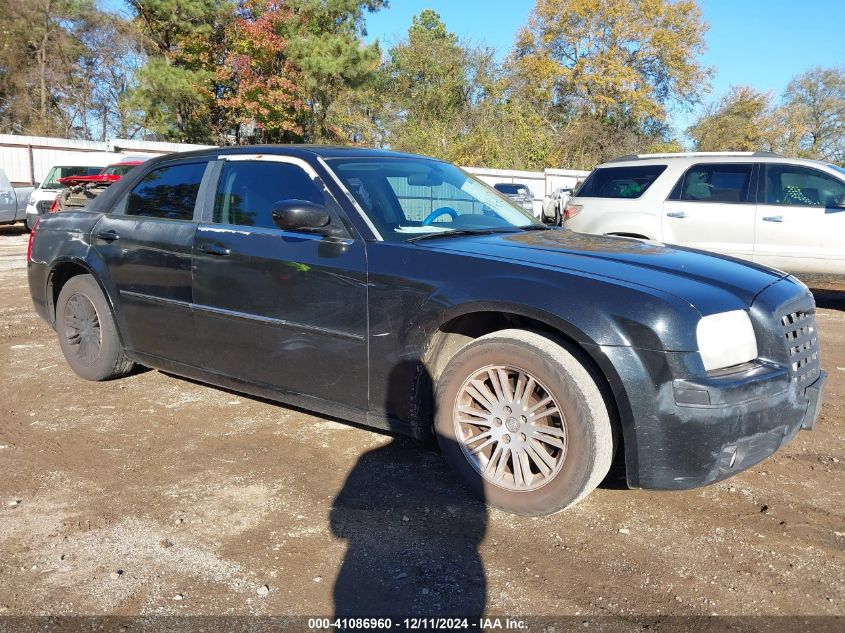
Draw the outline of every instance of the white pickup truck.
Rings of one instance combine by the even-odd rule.
[[[26,220],[26,211],[28,200],[34,189],[32,186],[13,187],[4,170],[0,169],[0,225],[7,225]]]

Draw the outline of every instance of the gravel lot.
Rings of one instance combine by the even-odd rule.
[[[831,375],[817,430],[801,433],[787,448],[740,476],[703,489],[672,493],[624,490],[608,484],[565,514],[535,520],[490,510],[466,496],[432,448],[151,370],[98,385],[78,379],[65,364],[53,332],[31,311],[24,260],[27,236],[17,227],[0,227],[0,528],[0,612],[6,615],[60,614],[372,614],[384,608],[401,615],[441,613],[465,607],[490,614],[643,616],[731,614],[845,615],[845,289],[817,292],[824,367]],[[369,596],[366,604],[352,603],[352,588]]]

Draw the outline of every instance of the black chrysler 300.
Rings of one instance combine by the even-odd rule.
[[[814,299],[805,286],[785,273],[711,254],[630,239],[581,235],[542,225],[505,197],[451,164],[419,156],[353,148],[270,146],[207,150],[158,158],[133,171],[82,211],[44,216],[32,234],[28,259],[29,284],[36,311],[54,327],[68,364],[84,379],[103,380],[126,374],[136,363],[387,430],[438,439],[447,462],[476,494],[509,511],[529,515],[555,512],[576,503],[603,480],[617,454],[630,487],[677,490],[711,483],[748,467],[771,454],[817,419],[825,373],[820,368]]]

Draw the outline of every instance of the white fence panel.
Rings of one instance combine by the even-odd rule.
[[[15,184],[40,182],[52,166],[59,164],[77,164],[104,165],[131,156],[153,156],[175,152],[182,152],[213,147],[209,145],[202,145],[126,139],[110,139],[106,141],[90,141],[31,136],[0,135],[0,166]],[[467,167],[466,170],[492,186],[497,183],[517,183],[526,185],[534,195],[534,215],[540,215],[544,199],[557,187],[572,187],[588,175],[587,171],[556,169],[546,169],[542,171],[505,170],[480,167]]]
[[[542,172],[495,169],[476,167],[468,167],[464,169],[492,186],[498,183],[516,183],[525,185],[533,193],[533,210],[535,216],[540,216],[544,200],[556,187],[574,187],[577,181],[584,179],[589,173],[588,171],[576,170],[546,169]]]
[[[8,135],[0,135],[0,166],[12,182],[18,184],[40,182],[52,166],[63,164],[102,166],[118,161],[129,156],[155,156],[168,153],[186,151],[205,148],[212,146],[119,139],[101,141],[72,140],[48,137]]]

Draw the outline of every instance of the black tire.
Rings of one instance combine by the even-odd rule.
[[[91,275],[86,274],[73,277],[61,288],[56,307],[56,329],[62,351],[68,363],[75,373],[86,380],[101,381],[125,375],[133,368],[134,363],[125,356],[110,308],[100,287]]]
[[[512,513],[529,516],[547,515],[566,509],[584,498],[604,479],[610,468],[614,451],[613,431],[606,403],[590,373],[577,358],[554,340],[535,332],[511,329],[480,337],[459,351],[447,366],[436,385],[435,431],[444,457],[458,476],[474,494],[494,506]],[[558,453],[557,471],[551,471],[539,488],[525,489],[507,489],[481,474],[479,464],[471,461],[466,443],[461,444],[455,412],[466,397],[465,386],[471,378],[493,366],[508,365],[534,379],[555,400],[551,403],[562,413],[555,420],[565,434],[565,449]],[[516,471],[525,468],[514,463],[517,457],[516,437],[526,440],[521,428],[513,434],[512,452],[505,459],[504,477],[512,477],[513,488],[517,487]],[[515,417],[509,417],[503,429],[502,420],[491,414],[503,433],[512,432],[511,423],[521,424]],[[508,388],[515,393],[517,382]]]
[[[563,214],[560,205],[556,203],[554,213],[554,225],[556,226],[563,227]]]

